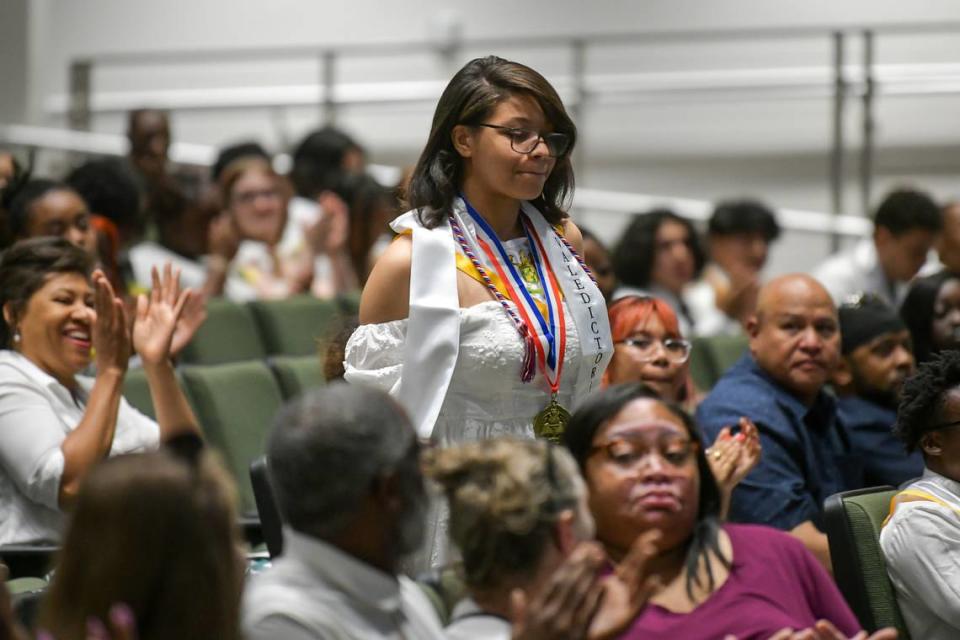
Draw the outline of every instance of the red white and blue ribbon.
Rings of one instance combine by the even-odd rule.
[[[531,256],[545,296],[545,315],[528,290],[521,275],[494,231],[478,212],[463,198],[469,216],[475,227],[476,241],[486,258],[484,266],[471,249],[458,224],[452,219],[454,234],[468,258],[472,261],[486,284],[513,320],[528,352],[532,345],[536,355],[536,361],[552,391],[556,393],[559,388],[566,345],[566,323],[562,306],[562,293],[543,241],[524,213],[520,211],[519,218],[530,247]],[[499,277],[510,299],[516,306],[516,313],[504,299],[487,274],[487,268],[492,268]],[[532,379],[534,372],[527,362],[532,354],[527,353],[521,378],[526,382]]]

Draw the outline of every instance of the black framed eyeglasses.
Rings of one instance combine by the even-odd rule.
[[[588,456],[592,456],[599,452],[603,452],[608,460],[619,467],[627,469],[635,466],[642,460],[655,453],[663,460],[675,467],[681,467],[688,463],[693,457],[699,446],[697,441],[686,438],[671,439],[651,445],[628,438],[616,438],[593,446],[588,450]]]
[[[689,359],[692,348],[691,342],[683,339],[669,338],[662,340],[647,336],[638,336],[624,339],[616,342],[616,344],[625,344],[634,348],[638,353],[640,357],[646,360],[652,360],[656,358],[657,345],[659,345],[668,360],[678,364],[684,363]]]
[[[528,154],[533,152],[541,140],[546,144],[549,157],[561,158],[569,151],[570,137],[566,134],[558,132],[542,134],[536,131],[493,124],[482,123],[475,126],[488,128],[503,131],[510,141],[511,147],[515,152],[522,154]]]

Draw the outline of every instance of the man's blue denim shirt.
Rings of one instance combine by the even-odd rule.
[[[862,464],[851,453],[849,443],[838,423],[835,397],[823,389],[810,407],[766,374],[748,352],[724,374],[697,410],[697,420],[709,444],[714,441],[722,427],[737,424],[741,416],[747,416],[757,425],[763,450],[760,462],[734,490],[729,514],[732,521],[763,524],[788,531],[806,521],[811,521],[822,530],[821,518],[825,499],[834,493],[862,486]]]
[[[837,399],[839,418],[850,442],[853,453],[862,456],[865,486],[890,485],[896,487],[907,481],[922,476],[924,464],[921,453],[917,450],[910,454],[906,453],[902,441],[893,434],[892,428],[896,420],[896,411],[859,396],[844,396]]]

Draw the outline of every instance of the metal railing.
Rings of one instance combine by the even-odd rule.
[[[128,143],[125,137],[116,135],[17,125],[0,125],[0,144],[28,149],[48,149],[92,155],[120,156],[127,153]],[[679,214],[694,220],[707,220],[714,204],[707,201],[679,197],[600,190],[580,187],[574,191],[573,209],[582,212],[624,215],[657,207],[669,207]],[[839,237],[864,237],[872,231],[872,224],[865,217],[788,209],[777,209],[778,222],[785,230],[835,235]],[[216,155],[216,148],[200,144],[173,143],[168,153],[173,162],[201,166],[210,166]],[[399,177],[400,168],[373,164],[367,168],[373,175],[389,183],[389,176]]]
[[[446,81],[341,83],[338,72],[343,60],[417,54],[431,54],[451,65],[464,50],[557,49],[569,52],[569,74],[555,80],[574,117],[581,121],[584,109],[593,101],[609,98],[639,100],[706,94],[717,100],[726,95],[822,96],[832,101],[832,115],[829,125],[831,143],[826,172],[830,187],[832,214],[839,215],[845,210],[844,187],[847,178],[845,117],[853,97],[861,102],[858,162],[859,211],[870,210],[875,150],[875,103],[881,91],[890,95],[918,95],[931,92],[960,93],[960,65],[875,65],[875,51],[877,36],[960,33],[960,22],[910,23],[839,28],[829,25],[734,29],[647,31],[566,36],[526,36],[520,41],[514,38],[376,43],[318,47],[235,48],[95,54],[72,61],[68,100],[54,100],[46,106],[52,112],[66,113],[71,128],[87,130],[94,111],[120,111],[147,104],[178,110],[241,108],[259,106],[319,105],[323,122],[333,123],[341,106],[357,104],[434,101]],[[613,75],[587,75],[587,52],[609,46],[767,41],[822,39],[830,43],[832,57],[816,67]],[[283,87],[125,92],[102,95],[95,91],[93,71],[109,67],[155,64],[186,64],[248,60],[263,61],[307,57],[319,61],[318,84]],[[848,50],[854,41],[860,42],[860,60],[848,63]],[[833,241],[834,249],[841,241],[838,235]]]

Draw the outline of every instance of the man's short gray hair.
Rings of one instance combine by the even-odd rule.
[[[340,383],[311,391],[285,405],[276,416],[267,444],[269,476],[280,512],[294,529],[324,539],[338,535],[369,492],[376,478],[394,471],[410,450],[416,436],[404,409],[387,394],[377,389]]]

